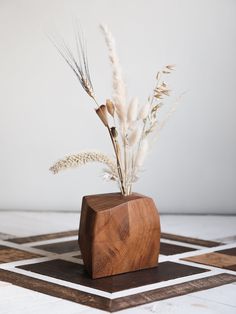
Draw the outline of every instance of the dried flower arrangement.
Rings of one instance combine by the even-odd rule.
[[[55,163],[50,169],[53,173],[58,173],[60,170],[83,165],[89,162],[99,162],[104,164],[108,167],[104,171],[104,178],[110,180],[116,181],[119,185],[122,195],[130,195],[132,192],[132,184],[137,181],[139,172],[142,168],[144,160],[150,148],[150,142],[153,137],[149,135],[159,132],[175,108],[177,101],[172,107],[161,122],[159,119],[159,111],[163,104],[163,99],[170,95],[170,90],[163,78],[171,73],[175,66],[167,65],[162,70],[157,73],[155,85],[152,93],[145,104],[140,106],[136,97],[128,102],[126,89],[118,56],[116,50],[115,41],[111,33],[106,26],[102,25],[100,27],[105,38],[112,70],[112,81],[113,89],[112,100],[107,99],[105,104],[100,105],[96,98],[90,75],[85,42],[82,37],[77,31],[76,36],[77,57],[76,57],[64,42],[59,45],[54,42],[55,47],[75,74],[84,90],[95,103],[97,107],[95,111],[103,124],[106,127],[111,140],[115,155],[113,159],[102,153],[96,152],[82,152],[76,155],[69,156]]]

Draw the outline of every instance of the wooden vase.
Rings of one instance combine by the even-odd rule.
[[[103,277],[149,268],[157,266],[160,247],[160,222],[159,215],[153,200],[149,197],[134,193],[128,196],[124,196],[120,193],[112,193],[108,194],[92,195],[83,197],[79,233],[79,243],[85,268],[89,274],[93,279]]]

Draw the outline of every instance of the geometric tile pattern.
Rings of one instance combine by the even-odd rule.
[[[171,262],[163,262],[159,264],[159,267],[118,275],[105,278],[100,278],[95,280],[91,279],[84,270],[83,265],[79,265],[72,262],[57,259],[55,260],[21,266],[19,268],[43,275],[49,276],[69,282],[112,293],[124,290],[157,283],[169,280],[201,273],[208,271],[208,270],[197,267]]]
[[[28,237],[1,239],[0,254],[0,280],[12,283],[22,287],[103,310],[113,312],[143,304],[187,294],[215,287],[236,281],[236,244],[226,244],[164,233],[161,234],[161,253],[158,267],[94,280],[90,279],[84,268],[77,239],[78,230]]]
[[[48,244],[36,246],[33,247],[36,248],[41,249],[43,250],[55,253],[60,253],[58,254],[71,252],[76,251],[78,251],[78,241],[76,240],[72,240],[74,241],[68,241],[61,243],[62,242]]]
[[[60,242],[58,243],[54,243],[36,246],[33,246],[36,248],[51,252],[58,253],[65,253],[74,251],[78,251],[78,240],[72,240],[74,241],[69,241],[63,242],[63,246]],[[173,255],[182,253],[197,250],[194,248],[184,246],[167,243],[162,242],[161,245],[160,250],[160,254],[167,255]]]
[[[0,263],[5,263],[22,260],[30,259],[38,257],[40,257],[40,255],[17,249],[7,247],[7,246],[0,245]]]
[[[187,252],[194,251],[197,249],[189,247],[173,244],[162,242],[161,241],[160,250],[160,254],[165,255],[173,255]]]
[[[225,254],[217,253],[221,251],[219,251],[217,252],[210,253],[184,258],[183,260],[189,261],[201,264],[208,265],[221,268],[225,268],[236,264],[236,256],[229,255]]]

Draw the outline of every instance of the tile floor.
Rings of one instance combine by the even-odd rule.
[[[189,313],[193,314],[198,313],[226,314],[229,313],[236,314],[236,283],[230,283],[214,288],[168,299],[139,306],[127,309],[117,312],[122,314],[135,313],[133,314],[158,313],[182,314]],[[30,313],[61,314],[80,314],[106,313],[106,312],[86,306],[30,290],[8,283],[0,281],[0,314],[26,314]],[[9,239],[13,236],[21,237],[72,230],[78,228],[79,215],[75,213],[49,213],[15,212],[0,212],[0,239],[4,240]],[[227,243],[230,249],[232,243],[236,241],[236,216],[226,216],[162,215],[161,220],[163,232]],[[40,245],[50,245],[51,240],[39,242],[38,241],[34,248],[29,248],[28,254],[40,255]],[[171,241],[165,240],[162,250],[169,255],[169,244],[175,244],[175,241]],[[185,250],[177,243],[181,248],[175,247],[178,253],[187,255],[185,260],[189,258],[189,252],[184,253]],[[19,254],[16,248],[17,244],[12,243],[12,250],[9,250],[9,254]],[[206,248],[204,254],[214,254],[211,248]],[[194,254],[193,245],[189,245],[191,253]],[[191,261],[186,261],[182,261],[191,265]],[[163,255],[163,263],[167,257]],[[49,251],[48,254],[55,254]],[[188,246],[185,242],[184,247]],[[168,260],[172,257],[170,254]],[[198,245],[194,248],[198,249]]]

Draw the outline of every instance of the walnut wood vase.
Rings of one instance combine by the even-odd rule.
[[[123,196],[119,193],[112,193],[108,194],[92,195],[83,197],[79,233],[79,243],[85,267],[87,271],[93,279],[128,272],[149,268],[157,266],[160,247],[160,224],[159,215],[155,205],[151,198],[135,193],[128,196]]]

